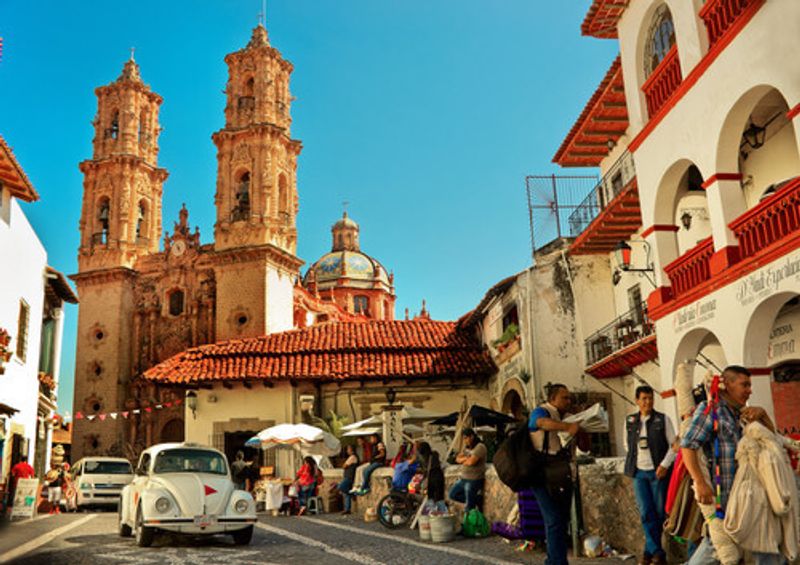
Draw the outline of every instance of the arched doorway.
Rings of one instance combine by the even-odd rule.
[[[503,413],[508,414],[519,420],[523,418],[524,404],[520,396],[516,390],[509,390],[505,395],[503,399],[502,410]]]
[[[682,337],[676,351],[672,368],[674,373],[677,366],[683,362],[693,368],[693,384],[700,384],[709,371],[713,374],[718,374],[728,363],[726,354],[720,341],[714,333],[705,328],[695,328]]]
[[[184,423],[182,419],[177,418],[170,420],[162,427],[160,435],[160,442],[166,443],[175,442],[183,442],[185,437],[184,434]]]

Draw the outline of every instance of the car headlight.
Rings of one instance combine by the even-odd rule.
[[[238,499],[240,500],[237,500],[234,506],[235,510],[239,513],[243,513],[247,511],[249,506],[249,504],[247,500],[243,499]]]
[[[159,497],[155,503],[155,507],[158,512],[163,513],[170,509],[171,503],[169,499],[165,497]]]
[[[81,483],[80,486],[80,490],[90,490],[92,489],[92,485],[88,483]]]

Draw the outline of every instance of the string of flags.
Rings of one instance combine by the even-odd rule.
[[[120,416],[126,420],[133,415],[138,415],[142,413],[151,413],[155,410],[158,410],[180,406],[184,399],[177,399],[175,400],[166,402],[146,407],[122,411],[111,412],[105,413],[85,414],[77,410],[73,415],[75,420],[85,419],[91,421],[97,420],[104,421],[109,417],[113,420],[117,420]]]

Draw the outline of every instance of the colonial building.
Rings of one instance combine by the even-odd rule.
[[[5,140],[0,136],[0,272],[0,325],[0,486],[4,483],[12,466],[24,455],[40,475],[48,466],[52,433],[51,423],[55,412],[59,374],[64,302],[77,303],[77,298],[62,274],[47,265],[47,253],[25,215],[20,202],[33,203],[39,196]]]
[[[589,220],[571,247],[572,254],[606,254],[614,271],[616,313],[611,332],[598,331],[596,337],[587,336],[587,371],[605,379],[640,371],[664,393],[669,393],[678,363],[693,364],[697,380],[707,369],[716,372],[727,364],[745,365],[754,373],[752,404],[765,407],[783,431],[800,423],[798,353],[795,347],[800,284],[798,276],[800,141],[796,121],[800,111],[800,77],[782,62],[799,48],[794,26],[800,17],[800,6],[792,2],[709,0],[702,2],[594,0],[581,28],[585,35],[619,40],[619,55],[554,159],[564,166],[600,166],[604,179],[588,200]],[[634,300],[624,298],[639,274],[645,276]],[[624,310],[646,296],[647,310],[639,306]],[[660,366],[654,371],[651,364],[656,350]]]
[[[300,276],[303,261],[296,256],[298,199],[297,160],[303,145],[291,136],[291,95],[288,82],[293,68],[269,42],[266,29],[259,24],[246,47],[224,57],[228,67],[224,128],[211,136],[217,149],[216,214],[213,243],[202,244],[198,229],[190,230],[188,210],[184,207],[170,232],[162,238],[162,192],[168,173],[158,165],[159,114],[162,98],[143,82],[137,63],[131,57],[117,80],[96,90],[98,108],[94,123],[93,157],[79,164],[84,176],[79,272],[73,276],[82,297],[78,326],[73,443],[73,458],[95,453],[129,455],[157,441],[183,439],[185,414],[174,404],[184,393],[138,378],[149,368],[188,348],[219,341],[252,338],[327,321],[392,320],[395,299],[392,276],[378,261],[360,251],[358,225],[346,215],[333,226],[333,250]]]

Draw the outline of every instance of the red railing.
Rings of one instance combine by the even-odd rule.
[[[737,237],[739,244],[739,254],[740,260],[753,256],[768,247],[779,242],[787,236],[800,230],[800,177],[796,177],[779,187],[775,193],[728,224]]]
[[[670,280],[674,298],[678,297],[711,278],[710,259],[714,252],[713,240],[710,236],[666,266],[664,270]]]
[[[652,118],[676,90],[681,83],[682,77],[677,50],[677,46],[673,46],[668,53],[644,83],[642,87],[646,99],[649,117]]]
[[[707,29],[710,47],[716,44],[719,39],[729,30],[740,16],[749,8],[755,4],[760,4],[764,0],[708,0],[699,12],[699,16],[703,19]]]

